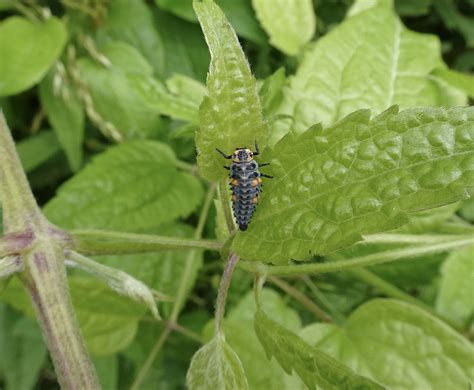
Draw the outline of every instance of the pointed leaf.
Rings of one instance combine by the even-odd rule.
[[[259,0],[252,0],[252,4],[263,27],[270,37],[270,43],[277,48],[289,55],[296,55],[300,51],[301,47],[311,39],[315,32],[316,22],[313,6],[311,0],[281,0],[277,1]]]
[[[370,121],[368,111],[358,111],[326,130],[317,125],[300,135],[287,134],[264,159],[272,162],[274,180],[267,180],[268,186],[248,231],[238,233],[233,242],[233,249],[245,259],[284,263],[293,258],[302,260],[310,258],[310,253],[324,254],[349,245],[361,239],[361,235],[392,229],[407,222],[409,213],[436,207],[463,199],[468,195],[467,190],[474,187],[474,108],[432,109],[419,109],[400,112],[394,107]]]
[[[228,390],[235,389],[248,389],[247,380],[241,362],[236,354],[225,341],[222,336],[216,335],[212,340],[199,349],[193,357],[191,363],[186,380],[190,390],[201,389],[199,390],[216,389]]]
[[[200,129],[196,135],[196,145],[198,149],[198,162],[202,176],[210,180],[218,180],[226,177],[226,171],[222,169],[222,157],[215,150],[216,146],[230,154],[237,146],[252,146],[256,140],[265,147],[268,136],[268,129],[263,119],[256,83],[235,33],[229,24],[220,8],[212,0],[205,0],[201,2],[194,1],[194,7],[199,19],[211,53],[211,63],[207,83],[208,93],[200,107]]]
[[[202,187],[195,177],[177,170],[175,157],[172,150],[167,145],[154,141],[143,140],[125,143],[111,148],[97,157],[78,174],[60,187],[58,194],[45,206],[45,212],[52,222],[68,228],[104,228],[129,231],[147,230],[180,217],[185,217],[195,210],[202,198]]]
[[[53,17],[42,23],[35,23],[25,18],[14,16],[3,20],[0,24],[0,51],[2,58],[0,65],[0,96],[4,96],[16,94],[29,88],[39,82],[60,54],[66,42],[67,36],[67,31],[62,21]]]
[[[310,346],[299,337],[268,317],[263,310],[258,310],[255,316],[255,329],[258,337],[265,349],[270,359],[273,355],[288,374],[295,371],[310,390],[319,387],[329,390],[353,390],[351,389],[378,390],[385,388],[374,381],[357,374],[347,367],[323,352],[315,348]]]
[[[74,89],[67,85],[63,85],[61,90],[55,94],[53,84],[54,74],[50,73],[43,80],[40,84],[39,90],[41,102],[44,109],[59,141],[66,154],[70,166],[73,171],[78,171],[82,163],[83,152],[82,145],[84,134],[84,111]]]
[[[272,134],[272,140],[276,141],[292,127],[300,132],[319,122],[329,125],[358,109],[371,109],[375,115],[395,104],[400,105],[401,109],[417,107],[444,105],[444,89],[440,89],[430,74],[433,69],[442,65],[439,40],[434,36],[412,32],[403,26],[391,7],[391,2],[385,0],[379,5],[362,12],[346,20],[317,42],[305,55],[295,75],[291,78],[278,114],[292,115],[295,121],[280,121]],[[466,99],[465,95],[463,101],[459,101],[456,105],[465,105]]]

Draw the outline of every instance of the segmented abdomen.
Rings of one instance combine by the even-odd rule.
[[[231,183],[233,208],[233,213],[240,230],[246,230],[255,211],[257,202],[261,191],[261,183],[260,174],[257,163],[254,161],[241,163],[233,163],[230,165],[231,171],[230,175],[231,179]]]

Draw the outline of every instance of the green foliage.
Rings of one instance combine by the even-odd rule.
[[[344,389],[351,390],[355,388],[362,389],[383,389],[384,387],[369,379],[355,373],[345,366],[321,351],[308,345],[298,336],[270,318],[267,315],[263,310],[259,309],[256,313],[255,318],[255,329],[259,339],[266,351],[268,358],[275,357],[283,368],[289,375],[293,370],[301,378],[308,388],[313,389],[320,387],[330,390],[340,390]]]
[[[116,294],[106,285],[94,279],[75,276],[69,279],[69,286],[76,314],[81,327],[81,331],[89,351],[98,356],[114,354],[126,348],[135,337],[140,319],[146,310],[145,306],[133,302]],[[8,288],[0,295],[0,300],[8,304],[32,318],[35,316],[31,302],[20,282],[16,279],[10,282]]]
[[[256,140],[265,146],[268,135],[268,129],[263,119],[255,80],[251,74],[249,66],[234,32],[220,9],[210,0],[206,0],[202,2],[195,2],[194,5],[211,53],[211,61],[209,74],[207,82],[208,93],[200,107],[200,128],[196,135],[197,159],[202,176],[210,180],[216,180],[224,178],[226,174],[222,167],[222,156],[216,153],[215,148],[217,147],[230,154],[237,146],[252,146]]]
[[[20,316],[4,304],[0,304],[0,378],[3,377],[6,383],[6,389],[17,390],[27,390],[32,388],[40,374],[40,370],[46,359],[47,352],[38,327],[32,320]]]
[[[24,18],[14,16],[0,22],[0,52],[3,59],[0,63],[0,96],[4,96],[16,94],[29,88],[38,82],[45,74],[60,54],[66,41],[67,35],[65,25],[58,19],[53,17],[42,23],[34,23]]]
[[[84,132],[84,112],[76,93],[69,85],[63,85],[60,91],[54,92],[54,74],[50,73],[40,84],[39,90],[41,102],[58,139],[67,156],[70,167],[74,171],[78,171],[82,163],[83,152],[82,147]]]
[[[179,217],[185,217],[195,210],[202,198],[202,188],[197,179],[188,174],[177,170],[175,157],[170,147],[155,141],[134,141],[111,148],[96,159],[76,176],[61,187],[57,196],[46,205],[45,211],[50,219],[61,226],[71,228],[84,227],[136,231],[143,231],[171,221]]]
[[[466,196],[466,190],[472,186],[473,131],[474,109],[428,109],[408,110],[400,113],[393,107],[371,121],[367,111],[358,111],[331,127],[323,129],[318,124],[300,135],[288,134],[265,157],[272,162],[275,179],[268,184],[268,196],[263,197],[260,209],[245,234],[239,233],[233,243],[233,248],[244,258],[283,264],[292,258],[304,260],[309,258],[311,253],[323,254],[342,248],[362,239],[361,235],[392,229],[407,222],[409,213],[439,206],[462,199]]]
[[[443,97],[448,94],[449,88],[440,88],[430,75],[432,70],[442,65],[439,40],[433,36],[415,33],[405,28],[391,8],[388,1],[382,1],[381,5],[359,13],[349,18],[323,38],[307,51],[295,75],[291,77],[278,113],[292,116],[295,121],[280,121],[272,134],[272,140],[276,141],[291,128],[301,132],[318,122],[330,125],[357,109],[370,108],[375,115],[395,104],[402,108],[432,106],[446,104]],[[462,93],[456,93],[448,105],[464,105],[466,100]]]
[[[467,389],[472,378],[472,292],[473,248],[448,252],[445,247],[462,248],[473,234],[474,210],[473,195],[473,108],[449,108],[468,104],[473,96],[473,32],[469,1],[421,0],[286,0],[189,0],[54,2],[0,0],[0,102],[37,201],[51,222],[66,229],[79,229],[73,235],[91,248],[109,248],[96,261],[122,271],[176,300],[157,303],[165,320],[157,323],[145,306],[122,297],[89,274],[69,268],[69,283],[76,312],[103,389],[148,388],[178,389],[191,388],[307,389],[314,388]],[[30,300],[17,277],[0,280],[0,311],[0,387],[8,389],[55,388],[52,368],[35,322]],[[276,178],[265,181],[261,202],[247,232],[228,232],[229,193],[212,193],[219,179],[221,190],[227,173],[215,146],[229,154],[238,146],[252,147],[256,140],[264,151],[257,161],[273,163],[263,171]],[[232,278],[222,332],[214,336],[214,311],[224,254],[234,250],[242,257]],[[330,268],[366,257],[395,261],[311,277],[300,270]],[[274,275],[283,269],[302,276],[284,280],[267,277],[273,288],[259,289],[259,309],[250,286],[256,275]],[[142,253],[149,240],[183,242],[183,248]],[[215,205],[208,214],[202,191],[205,187]],[[4,206],[20,196],[10,190],[3,199]],[[5,168],[0,164],[0,192],[4,193]],[[387,295],[410,303],[375,299]],[[23,176],[20,169],[8,178],[13,181]],[[5,162],[4,144],[0,142],[0,159]],[[211,250],[190,249],[196,243]],[[427,246],[429,254],[413,256]],[[293,260],[312,260],[306,264],[295,264]],[[217,299],[220,313],[225,299]],[[0,232],[4,230],[0,207]],[[325,322],[315,322],[317,312]],[[0,255],[0,271],[6,267]]]
[[[107,14],[107,18],[102,29],[99,32],[101,38],[105,41],[112,39],[127,43],[140,51],[152,66],[157,75],[163,75],[165,68],[165,57],[163,40],[155,24],[153,14],[150,8],[146,6],[145,2],[141,0],[130,1],[126,0],[114,0],[110,5]]]
[[[60,151],[60,145],[53,131],[46,130],[33,137],[31,137],[17,144],[17,150],[25,171],[28,172],[34,169],[54,156]]]
[[[307,342],[321,350],[325,351],[354,370],[375,380],[391,389],[421,388],[442,389],[467,387],[469,382],[473,380],[472,365],[474,350],[468,341],[442,322],[416,307],[393,300],[373,300],[354,311],[342,328],[327,324],[313,324],[302,330],[301,337]]]
[[[436,303],[436,309],[443,314],[455,321],[464,324],[474,319],[474,302],[473,297],[474,275],[474,247],[469,247],[465,249],[451,254],[443,264],[441,271],[441,281]]]
[[[302,46],[308,42],[314,34],[316,25],[316,21],[311,0],[287,0],[270,2],[263,0],[251,0],[257,16],[270,38],[270,43],[277,48],[289,55],[294,55],[298,54]]]
[[[248,385],[242,365],[238,357],[226,342],[223,335],[217,334],[213,339],[202,347],[193,357],[187,376],[187,385],[191,390],[196,389],[247,389]]]

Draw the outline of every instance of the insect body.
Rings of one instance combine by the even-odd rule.
[[[233,160],[230,166],[223,166],[230,171],[230,185],[232,192],[233,213],[240,230],[246,230],[255,211],[261,191],[262,183],[261,177],[273,178],[270,176],[260,173],[258,164],[253,157],[259,154],[259,149],[257,144],[255,144],[256,151],[254,152],[245,147],[235,149],[234,154],[227,155],[217,148],[217,150],[224,158]],[[260,167],[268,165],[270,163],[264,163]]]

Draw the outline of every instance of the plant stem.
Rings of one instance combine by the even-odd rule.
[[[231,252],[227,263],[223,273],[221,281],[219,287],[218,294],[216,302],[215,321],[215,334],[218,335],[223,333],[223,322],[225,311],[225,306],[226,302],[227,294],[229,288],[233,273],[239,259],[239,256]]]
[[[78,230],[70,232],[73,238],[74,250],[89,255],[124,254],[155,252],[162,250],[195,248],[197,249],[220,250],[222,246],[220,242],[213,240],[189,239],[178,237],[170,237],[154,235],[116,232],[99,230]]]
[[[273,276],[269,276],[268,280],[273,283],[294,298],[300,303],[307,309],[313,313],[318,319],[324,322],[332,322],[331,317],[326,313],[318,306],[304,294],[283,280],[277,277]]]
[[[139,389],[167,338],[172,332],[172,324],[176,323],[183,304],[186,298],[189,282],[193,274],[193,262],[195,261],[196,253],[196,249],[194,249],[189,252],[185,262],[185,266],[175,299],[170,317],[167,321],[167,325],[160,336],[157,342],[153,347],[131,386],[131,390],[139,390]],[[216,188],[215,184],[210,184],[205,201],[199,217],[198,224],[193,239],[198,240],[201,238],[204,227]]]
[[[30,247],[33,242],[34,237],[32,230],[27,230],[23,232],[10,233],[3,235],[0,239],[0,258],[20,252],[26,250]]]
[[[239,266],[243,269],[250,272],[260,274],[267,276],[272,275],[286,276],[308,274],[316,274],[341,271],[349,269],[369,266],[431,254],[462,248],[474,244],[474,237],[467,238],[463,237],[453,241],[416,247],[412,247],[381,252],[355,258],[344,260],[325,263],[316,263],[297,265],[271,266],[258,262],[249,262],[251,261],[240,262]]]
[[[15,273],[20,272],[23,268],[23,264],[20,257],[18,256],[9,256],[1,258],[0,259],[0,280],[9,276]]]
[[[461,333],[464,330],[448,318],[443,316],[438,313],[430,306],[419,300],[378,276],[373,272],[363,269],[355,269],[350,271],[350,273],[360,280],[374,287],[383,293],[390,297],[398,299],[419,307],[442,320]]]
[[[65,234],[49,224],[42,214],[32,194],[15,148],[14,143],[3,116],[0,111],[0,197],[2,202],[5,232],[9,233],[21,231],[31,231],[32,246],[28,251],[23,250],[20,257],[24,270],[21,274],[21,279],[31,296],[37,316],[57,374],[62,389],[96,389],[100,387],[95,371],[85,347],[73,309],[69,292],[64,262],[64,243],[68,240]]]

